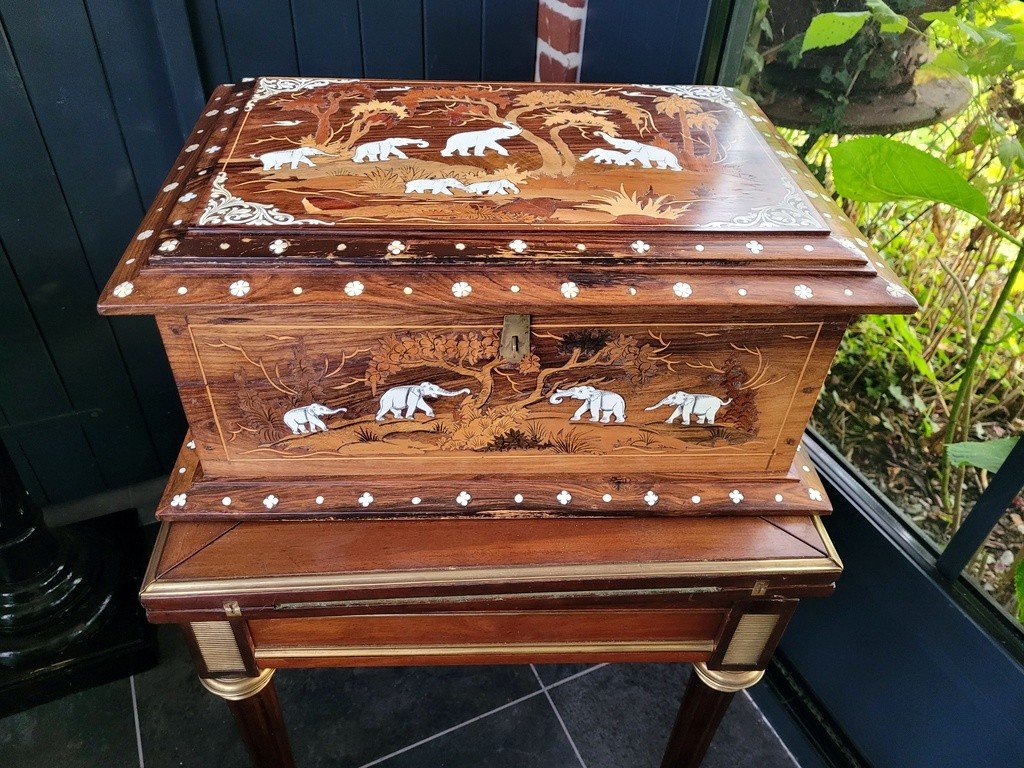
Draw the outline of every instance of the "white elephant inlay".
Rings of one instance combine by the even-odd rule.
[[[465,190],[466,188],[458,179],[452,178],[443,178],[439,179],[415,179],[407,182],[405,186],[405,194],[438,194],[452,196],[451,190],[456,189]]]
[[[380,399],[380,407],[376,416],[376,421],[384,421],[389,412],[393,417],[414,420],[416,411],[421,410],[429,419],[435,416],[434,412],[427,402],[425,398],[435,398],[440,396],[453,397],[462,394],[471,394],[470,390],[466,388],[454,391],[448,391],[437,385],[430,382],[423,382],[417,385],[396,386],[387,390]]]
[[[602,131],[597,131],[596,134],[617,149],[626,153],[627,160],[631,161],[636,160],[645,168],[652,168],[652,163],[660,169],[670,169],[676,171],[682,171],[677,158],[673,153],[666,149],[652,145],[641,143],[633,140],[614,137]]]
[[[580,156],[581,161],[591,160],[596,164],[612,164],[620,166],[632,165],[635,159],[628,154],[621,151],[602,148],[595,148]]]
[[[569,420],[578,422],[589,409],[591,422],[609,423],[613,415],[618,423],[625,422],[625,402],[622,396],[614,392],[598,389],[591,386],[582,385],[561,389],[556,389],[549,399],[552,404],[560,404],[565,398],[580,399],[583,403]]]
[[[266,171],[273,170],[280,170],[286,163],[292,169],[297,169],[300,163],[312,167],[316,167],[314,162],[308,158],[312,156],[325,156],[329,154],[314,147],[297,147],[290,149],[280,150],[264,153],[259,156],[253,154],[249,156],[262,162],[262,170]]]
[[[691,425],[691,416],[696,415],[698,424],[706,424],[713,425],[719,409],[732,403],[732,399],[724,400],[710,394],[693,394],[682,391],[677,391],[667,396],[656,404],[645,409],[645,411],[652,411],[663,406],[676,406],[673,412],[666,421],[669,425],[677,418],[681,416],[683,425]]]
[[[464,186],[465,191],[473,194],[494,196],[495,195],[506,195],[511,192],[519,195],[520,189],[516,184],[507,179],[497,179],[499,180],[477,182]]]
[[[495,127],[485,130],[464,132],[453,135],[448,139],[445,147],[440,154],[447,157],[457,154],[464,156],[471,154],[478,156],[484,155],[486,150],[490,149],[503,156],[509,156],[509,151],[497,142],[517,136],[522,132],[522,128],[514,123],[505,121],[502,127]]]
[[[324,432],[328,431],[328,427],[321,417],[334,414],[346,412],[346,408],[332,409],[319,403],[313,403],[309,405],[294,408],[286,412],[283,417],[284,423],[291,429],[293,434],[302,434],[315,432],[319,430]]]
[[[385,161],[393,157],[399,159],[408,159],[407,155],[397,148],[404,146],[415,146],[423,149],[430,145],[427,141],[409,138],[395,137],[382,140],[360,144],[356,149],[352,158],[354,162],[361,163],[365,161],[374,162]]]

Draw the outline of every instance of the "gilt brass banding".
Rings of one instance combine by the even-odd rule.
[[[756,614],[750,613],[742,616],[736,626],[722,660],[722,665],[755,665],[760,660],[780,618],[778,614]]]
[[[208,671],[214,674],[221,673],[246,672],[246,668],[230,623],[226,621],[198,621],[190,624],[196,644]]]
[[[274,673],[274,669],[264,669],[256,677],[228,678],[200,678],[200,682],[206,690],[226,700],[235,701],[246,699],[262,691],[270,682]]]
[[[704,663],[694,663],[693,668],[698,677],[709,687],[717,691],[725,693],[734,693],[756,684],[764,674],[764,670],[758,670],[737,672],[733,671],[709,670]]]
[[[612,578],[663,578],[732,575],[839,573],[842,568],[830,557],[750,560],[692,561],[652,563],[620,563],[595,565],[531,566],[500,568],[479,567],[382,573],[378,572],[311,574],[249,578],[206,579],[150,582],[141,592],[146,597],[204,596],[230,593],[231,597],[268,591],[295,591],[310,590],[494,583],[538,582],[554,579],[597,580]]]
[[[629,642],[499,644],[390,646],[267,646],[256,649],[256,659],[317,658],[391,658],[446,657],[497,655],[539,656],[549,654],[684,653],[710,653],[715,648],[712,641],[635,641]]]

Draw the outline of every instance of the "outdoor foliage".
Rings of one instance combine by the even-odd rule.
[[[1024,112],[1024,3],[965,2],[950,10],[919,15],[924,31],[878,0],[863,3],[842,3],[843,12],[816,15],[790,55],[846,44],[852,52],[861,41],[902,33],[926,38],[935,58],[917,72],[917,78],[961,76],[970,80],[974,96],[966,110],[945,122],[893,136],[843,137],[831,132],[841,120],[841,110],[823,116],[818,130],[788,132],[790,140],[891,265],[902,275],[923,307],[915,318],[880,316],[863,318],[848,334],[816,410],[815,425],[899,504],[923,530],[941,544],[950,538],[1024,429],[1024,246],[1022,242],[1024,157],[1017,131]],[[1024,618],[1024,505],[1019,497],[968,568],[1010,612]],[[748,83],[763,62],[763,54],[748,52]],[[759,20],[758,38],[769,43],[773,32]]]

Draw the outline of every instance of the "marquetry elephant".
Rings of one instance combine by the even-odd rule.
[[[683,425],[691,425],[691,416],[696,415],[698,424],[704,424],[713,425],[718,412],[721,408],[730,405],[733,399],[723,400],[710,394],[693,394],[682,391],[677,391],[667,396],[656,404],[645,409],[645,411],[652,411],[663,406],[676,406],[675,409],[665,422],[670,424],[677,418],[681,416]]]
[[[403,409],[405,419],[414,420],[416,411],[420,410],[430,419],[435,415],[433,410],[426,401],[426,398],[435,398],[439,396],[452,397],[464,394],[471,394],[470,390],[466,388],[454,391],[448,391],[437,385],[429,382],[423,382],[417,385],[396,386],[387,390],[380,399],[380,407],[376,416],[376,421],[384,421],[388,413],[397,418],[403,418]]]
[[[658,169],[668,169],[676,171],[682,170],[677,158],[671,151],[654,145],[645,144],[629,139],[614,137],[602,131],[596,131],[595,133],[617,149],[626,153],[626,160],[631,161],[636,160],[645,168],[652,168],[652,162]]]
[[[495,127],[484,130],[463,132],[451,136],[447,141],[445,147],[439,154],[447,157],[457,154],[465,157],[471,153],[476,156],[484,155],[488,149],[492,150],[503,156],[508,156],[510,152],[498,142],[520,135],[523,129],[514,123],[506,121],[499,127]]]
[[[399,159],[408,159],[407,155],[398,148],[404,146],[413,146],[424,149],[430,145],[427,141],[416,139],[395,137],[381,140],[363,143],[356,147],[352,160],[357,163],[386,161],[393,157]]]
[[[520,188],[513,182],[503,178],[495,180],[475,182],[464,186],[465,191],[472,194],[493,196],[496,195],[506,195],[510,192],[517,194],[521,192]]]
[[[315,163],[308,158],[312,156],[328,155],[328,153],[314,147],[296,147],[290,149],[280,150],[264,153],[258,156],[254,154],[250,155],[253,159],[257,159],[261,162],[263,171],[279,170],[288,163],[291,169],[297,169],[300,163],[315,168]]]
[[[590,421],[595,422],[608,423],[613,415],[618,423],[625,422],[625,402],[622,396],[614,392],[598,389],[591,386],[581,385],[562,389],[556,389],[549,399],[552,404],[559,404],[566,398],[582,400],[583,404],[579,407],[570,420],[579,421],[585,412],[589,411],[591,416]]]
[[[328,431],[328,427],[321,417],[323,416],[346,412],[347,408],[332,409],[319,403],[312,404],[291,409],[284,414],[283,421],[291,430],[293,434],[304,434],[308,432]]]

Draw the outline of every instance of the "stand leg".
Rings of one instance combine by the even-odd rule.
[[[259,768],[294,768],[294,762],[276,691],[271,680],[274,670],[268,669],[262,671],[258,676],[249,678],[199,678],[206,689],[226,700],[255,765]]]
[[[756,683],[763,676],[763,671],[743,672],[711,671],[702,663],[694,664],[694,671],[687,685],[681,706],[660,768],[698,768],[735,693]]]

